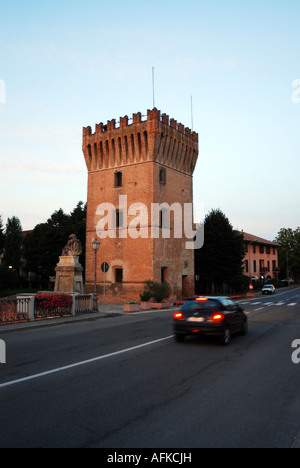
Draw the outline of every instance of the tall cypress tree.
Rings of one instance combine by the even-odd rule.
[[[196,274],[199,275],[202,286],[208,292],[214,293],[223,292],[224,283],[228,288],[237,277],[242,275],[243,260],[245,253],[242,234],[234,230],[228,219],[221,210],[217,209],[212,211],[205,217],[204,228],[204,246],[195,252]]]

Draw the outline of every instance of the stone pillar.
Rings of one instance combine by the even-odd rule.
[[[59,262],[55,268],[56,274],[55,288],[54,290],[55,292],[70,293],[78,293],[82,294],[84,292],[83,285],[83,278],[82,273],[83,269],[79,261],[79,256],[61,256]]]

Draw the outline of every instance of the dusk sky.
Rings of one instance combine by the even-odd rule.
[[[82,149],[82,127],[113,119],[139,112],[144,115],[153,107],[152,92],[152,66],[155,70],[155,104],[157,108],[188,127],[192,127],[191,100],[193,96],[193,128],[199,135],[199,156],[194,178],[195,222],[214,208],[222,209],[234,227],[273,241],[281,227],[296,229],[300,224],[300,1],[232,0],[195,1],[155,0],[147,2],[131,0],[98,1],[56,0],[0,0],[0,211],[5,225],[8,217],[18,216],[24,230],[33,229],[36,224],[46,221],[60,207],[68,214],[80,200],[87,200],[87,174]]]

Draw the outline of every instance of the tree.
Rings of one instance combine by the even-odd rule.
[[[281,269],[280,276],[281,280],[287,277],[287,268],[289,268],[289,277],[291,274],[296,277],[300,276],[300,226],[294,230],[290,228],[281,228],[275,240],[280,245],[279,252],[279,265]],[[287,263],[287,258],[288,260],[288,266]]]
[[[27,237],[25,243],[25,253],[27,261],[27,270],[36,273],[44,278],[44,286],[47,288],[49,276],[55,276],[55,269],[63,248],[66,244],[70,235],[75,234],[82,244],[83,249],[83,253],[80,259],[83,267],[85,262],[85,240],[86,218],[86,204],[79,202],[73,211],[69,214],[64,213],[62,209],[55,211],[47,221],[46,223],[38,224],[34,229]]]
[[[204,223],[204,246],[195,252],[195,273],[200,276],[202,287],[206,290],[210,290],[212,294],[216,292],[223,292],[224,286],[231,287],[238,277],[242,278],[242,271],[245,252],[243,240],[243,235],[239,232],[234,230],[227,217],[223,214],[221,210],[217,209],[211,211],[206,217]]]
[[[22,246],[22,227],[19,218],[13,216],[12,218],[8,218],[6,226],[4,241],[4,263],[7,267],[11,267],[17,271],[18,271],[21,266]]]
[[[5,239],[3,223],[2,217],[0,214],[0,255],[3,252]]]

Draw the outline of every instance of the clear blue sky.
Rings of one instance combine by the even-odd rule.
[[[300,105],[293,97],[292,83],[300,77],[300,1],[229,0],[201,1],[153,0],[148,2],[131,0],[102,1],[52,0],[0,0],[0,211],[5,224],[8,217],[18,216],[24,229],[32,229],[37,223],[45,222],[54,211],[61,208],[68,214],[80,200],[86,201],[87,175],[81,148],[82,127],[141,111],[144,115],[152,105],[152,66],[155,66],[155,103],[157,108],[187,126],[191,126],[190,96],[193,96],[194,128],[199,134],[199,158],[194,177],[194,188],[196,221],[200,221],[202,205],[206,214],[213,208],[221,208],[234,227],[273,240],[282,226],[295,228],[300,224]]]

